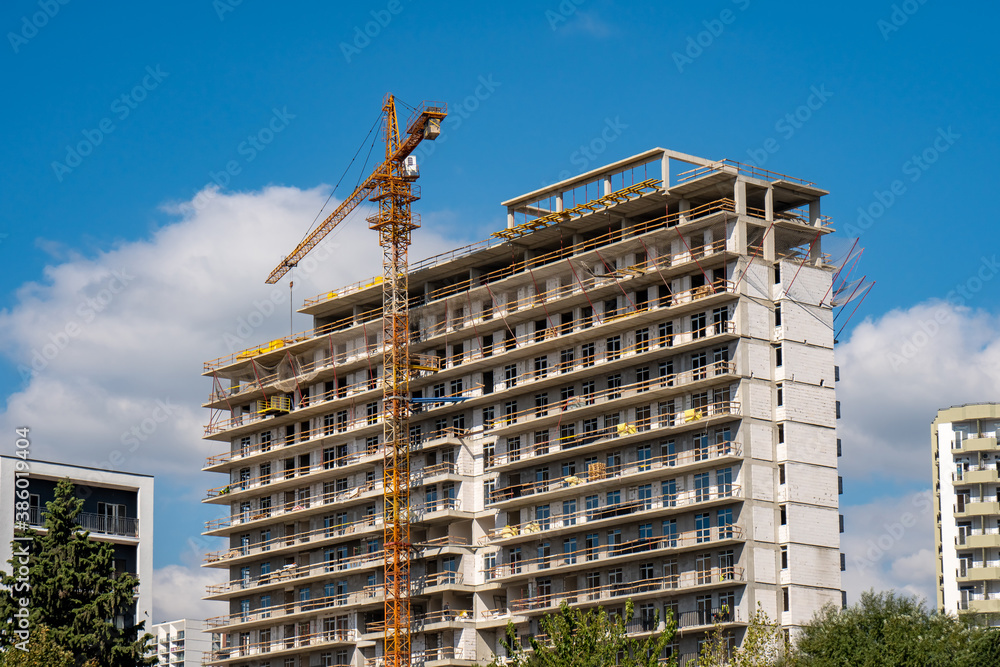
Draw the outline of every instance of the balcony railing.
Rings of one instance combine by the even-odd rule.
[[[80,512],[75,519],[75,524],[92,533],[129,537],[138,537],[138,518],[115,516],[94,513]],[[45,517],[47,513],[38,507],[29,508],[29,524],[33,527],[39,527],[44,528]]]
[[[581,602],[606,601],[618,598],[703,585],[741,583],[745,581],[744,568],[735,566],[730,567],[691,571],[664,577],[658,577],[626,583],[615,583],[563,592],[541,591],[532,596],[516,599],[509,603],[509,609],[513,612],[539,611],[557,607],[564,601],[570,604]]]

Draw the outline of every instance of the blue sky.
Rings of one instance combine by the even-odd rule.
[[[994,28],[1000,11],[985,3],[959,11],[941,2],[764,3],[758,0],[670,3],[587,0],[530,3],[302,2],[282,6],[251,0],[103,3],[11,0],[0,9],[2,80],[10,95],[0,114],[5,160],[0,219],[0,330],[4,424],[37,419],[37,457],[92,464],[110,457],[122,433],[145,420],[156,400],[171,397],[183,407],[138,450],[127,453],[122,468],[158,474],[156,566],[175,583],[194,576],[188,538],[213,511],[196,504],[203,489],[216,483],[193,458],[220,448],[197,440],[209,381],[199,378],[200,362],[219,355],[221,333],[270,293],[262,279],[305,230],[364,139],[388,90],[410,104],[433,98],[451,105],[442,140],[422,159],[423,246],[430,250],[482,238],[504,224],[501,201],[547,183],[658,145],[719,160],[727,157],[811,180],[831,191],[823,211],[866,248],[860,270],[878,283],[840,339],[855,379],[843,385],[845,449],[845,507],[889,506],[924,488],[930,475],[925,428],[939,405],[996,398],[993,333],[999,304],[992,278],[995,215],[991,203],[993,157],[1000,151]],[[47,339],[72,321],[85,330],[39,373],[27,378],[17,371]],[[303,282],[317,291],[377,273],[377,253]],[[906,471],[881,478],[855,461],[870,447],[907,460]],[[108,287],[114,268],[126,271],[122,294],[88,321],[84,304]],[[945,354],[959,377],[973,364],[978,380],[940,384],[925,370]],[[152,452],[171,448],[180,439],[191,457],[171,468]],[[924,568],[891,580],[927,595]],[[926,535],[899,545],[901,559],[918,560]],[[189,203],[212,182],[223,187],[204,208]],[[882,528],[873,522],[844,537],[862,544]],[[925,344],[919,334],[937,314],[941,324]],[[345,197],[357,178],[358,164],[335,195]],[[75,413],[92,416],[84,428],[67,424]],[[872,400],[894,401],[895,410],[873,411]],[[582,149],[603,135],[607,140],[596,155]],[[210,311],[224,300],[228,309],[222,321]],[[143,353],[163,362],[143,369]]]

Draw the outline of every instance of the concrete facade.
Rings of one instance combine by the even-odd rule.
[[[23,461],[20,457],[0,456],[0,496],[11,499],[11,510],[0,515],[0,561],[6,570],[11,553],[11,541],[14,535],[14,518],[13,506],[18,475],[27,463],[30,527],[36,530],[43,528],[45,504],[53,499],[55,486],[60,479],[68,478],[77,486],[77,497],[85,501],[77,522],[97,541],[113,543],[115,550],[116,566],[138,576],[140,584],[136,602],[136,620],[145,621],[148,632],[152,618],[153,550],[153,502],[154,480],[151,476],[34,460]]]
[[[965,613],[989,614],[990,625],[1000,625],[1000,477],[1000,448],[996,442],[1000,425],[1000,403],[957,406],[940,410],[931,427],[935,497],[937,573],[937,607],[953,614]]]
[[[621,612],[630,597],[636,606],[629,632],[649,633],[671,612],[680,628],[671,652],[690,658],[716,621],[739,641],[757,603],[793,633],[824,604],[841,604],[836,418],[830,266],[820,248],[830,223],[819,211],[824,191],[811,183],[727,161],[715,162],[658,148],[505,202],[509,226],[489,240],[410,265],[412,352],[419,367],[409,389],[420,402],[411,418],[413,664],[472,665],[490,660],[510,619],[524,638],[563,601]],[[212,664],[379,667],[382,648],[381,286],[377,277],[309,299],[300,311],[314,317],[314,330],[205,363],[213,383],[206,439],[221,444],[204,469],[225,475],[206,500],[226,509],[205,531],[229,539],[228,548],[207,556],[207,566],[226,569],[229,582],[209,588],[209,598],[227,601],[227,613],[207,623],[229,637]]]

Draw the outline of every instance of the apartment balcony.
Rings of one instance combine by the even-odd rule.
[[[521,504],[526,497],[541,496],[547,499],[558,499],[565,496],[577,496],[583,491],[592,493],[620,485],[625,481],[635,483],[661,479],[665,470],[672,475],[682,475],[702,467],[716,467],[725,463],[736,463],[742,460],[742,448],[738,442],[726,441],[709,446],[609,467],[603,464],[577,474],[530,483],[520,483],[493,490],[486,500],[488,506],[499,509]],[[540,447],[532,446],[525,451],[525,457],[516,460],[539,465],[553,458],[537,453]],[[556,452],[565,452],[564,448]]]
[[[1000,478],[996,467],[977,466],[969,469],[952,473],[952,478],[956,485],[969,484],[983,484],[996,483],[1000,482]]]
[[[411,621],[410,632],[414,634],[424,632],[438,632],[442,630],[468,627],[475,624],[476,620],[471,610],[441,610],[415,615]],[[386,625],[384,620],[366,624],[360,639],[376,640],[381,638],[384,634]]]
[[[997,437],[992,436],[988,437],[970,437],[963,440],[960,447],[952,450],[957,450],[968,453],[975,452],[989,452],[996,451],[998,446]]]
[[[506,584],[518,579],[540,576],[554,576],[568,572],[579,572],[581,567],[603,567],[641,558],[693,550],[734,545],[744,541],[744,533],[741,527],[736,525],[718,527],[689,531],[670,536],[643,538],[613,545],[602,545],[596,548],[584,548],[569,552],[556,552],[542,557],[520,560],[513,563],[500,564],[485,570],[486,582]]]
[[[960,533],[956,540],[956,547],[960,549],[977,548],[1000,548],[1000,527],[988,527],[981,529],[973,529],[968,533],[964,535]]]
[[[471,667],[480,664],[474,651],[467,651],[460,647],[454,647],[448,646],[415,651],[411,651],[410,664],[416,667],[437,667],[441,665],[459,665],[465,667]],[[385,667],[385,656],[379,656],[365,659],[365,667]]]
[[[1000,580],[1000,561],[993,563],[988,563],[985,565],[968,567],[964,573],[960,570],[957,578],[961,581],[969,582],[974,581]]]
[[[126,517],[94,513],[80,512],[73,522],[96,537],[107,536],[117,538],[121,537],[138,539],[138,518]],[[31,528],[37,530],[45,530],[45,518],[47,513],[38,507],[31,507],[29,511],[29,519],[28,523]]]
[[[954,505],[953,510],[954,516],[958,517],[981,516],[988,516],[1000,514],[1000,502],[992,501],[975,501],[965,503],[964,506],[960,505]]]
[[[636,522],[674,513],[684,513],[734,502],[743,502],[742,491],[739,486],[733,485],[725,488],[697,489],[681,492],[672,498],[657,497],[624,502],[597,508],[584,509],[568,514],[553,514],[547,519],[534,519],[493,529],[488,535],[490,544],[503,545],[537,540],[542,532],[548,537],[576,532],[584,525],[595,528],[608,525]]]
[[[966,600],[961,600],[959,604],[960,611],[966,611],[972,613],[1000,613],[1000,593],[982,593],[970,592]]]
[[[626,583],[614,583],[571,591],[557,592],[537,590],[534,595],[512,600],[508,606],[512,613],[533,614],[550,612],[558,608],[564,600],[569,604],[607,604],[631,598],[636,601],[652,598],[662,597],[665,593],[678,590],[689,592],[722,586],[729,586],[746,583],[745,574],[743,567],[728,567],[699,571],[691,571],[666,577],[658,577]]]
[[[337,630],[320,632],[261,642],[237,644],[206,653],[203,664],[208,665],[225,665],[237,662],[244,662],[248,659],[263,660],[301,655],[308,650],[339,647],[353,647],[357,637],[356,630]]]

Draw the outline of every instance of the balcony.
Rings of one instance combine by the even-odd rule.
[[[958,578],[964,581],[979,581],[996,580],[1000,579],[1000,563],[988,563],[984,566],[975,566],[967,568],[964,574],[960,570]]]
[[[106,535],[122,537],[138,538],[138,519],[136,518],[106,515],[94,513],[81,512],[75,519],[75,524],[95,535]],[[29,526],[44,529],[44,525],[46,512],[37,507],[29,509]]]
[[[284,655],[295,655],[302,649],[341,645],[348,645],[356,640],[357,634],[355,630],[333,630],[253,643],[244,643],[222,648],[206,654],[204,664],[223,664],[238,659],[270,657],[280,657]]]
[[[640,580],[633,582],[617,582],[604,585],[570,591],[558,592],[547,591],[542,588],[534,595],[516,599],[509,603],[509,609],[514,613],[537,612],[549,611],[558,607],[564,601],[570,604],[594,602],[601,604],[632,597],[644,597],[648,594],[661,595],[666,591],[703,586],[732,585],[745,582],[745,573],[743,567],[727,567],[685,572],[677,575]]]
[[[997,467],[976,466],[966,470],[961,470],[952,474],[953,481],[957,484],[977,484],[998,483],[999,480]]]
[[[997,437],[994,436],[990,437],[971,437],[964,439],[961,443],[960,447],[954,448],[964,452],[989,452],[997,450]]]
[[[973,592],[968,594],[968,598],[959,602],[959,610],[966,611],[973,613],[1000,613],[1000,593],[977,593]]]
[[[972,501],[964,504],[964,506],[957,504],[954,507],[954,515],[959,517],[974,516],[988,516],[1000,514],[1000,502],[994,501]]]
[[[960,533],[956,540],[956,546],[960,548],[995,548],[1000,547],[1000,528],[996,527],[990,527],[983,529],[973,529],[964,536]]]

